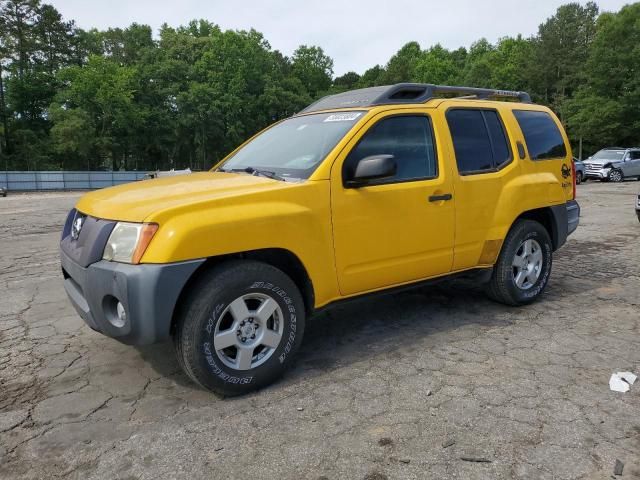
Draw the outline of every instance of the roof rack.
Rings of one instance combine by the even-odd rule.
[[[513,98],[523,103],[531,103],[530,95],[526,92],[479,88],[412,83],[401,83],[394,85],[380,86],[354,90],[324,97],[304,109],[299,113],[306,113],[330,109],[356,107],[367,107],[392,104],[423,103],[437,96],[450,95],[466,98],[483,99]]]

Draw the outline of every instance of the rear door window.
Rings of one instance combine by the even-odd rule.
[[[446,115],[453,142],[458,170],[461,175],[467,175],[495,171],[510,162],[512,157],[505,130],[497,112],[493,110],[461,108],[448,110]]]
[[[546,112],[519,110],[512,111],[518,122],[524,136],[530,158],[533,160],[541,160],[566,157],[567,151],[560,131],[550,115]]]

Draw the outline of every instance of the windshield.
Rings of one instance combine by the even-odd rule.
[[[590,158],[595,160],[602,159],[609,160],[622,159],[625,152],[624,150],[615,150],[605,149],[599,151]]]
[[[363,111],[349,111],[306,115],[287,119],[260,134],[240,149],[218,169],[222,171],[263,171],[278,175],[279,177],[297,179],[307,179],[335,146],[363,114]]]

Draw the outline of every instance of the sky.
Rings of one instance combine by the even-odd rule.
[[[468,47],[475,41],[483,37],[494,43],[501,37],[521,35],[527,37],[535,33],[539,24],[552,15],[559,6],[570,1],[536,0],[448,0],[443,1],[375,0],[226,0],[43,0],[57,8],[65,19],[73,19],[82,29],[117,27],[125,27],[134,22],[149,25],[156,31],[164,22],[172,26],[184,25],[192,19],[203,18],[217,24],[224,29],[255,29],[262,33],[273,48],[288,56],[301,44],[320,46],[334,61],[334,75],[339,76],[351,70],[360,73],[377,64],[383,65],[408,41],[418,41],[423,48],[439,43],[446,48]],[[601,11],[616,11],[629,1],[611,0],[598,1]]]

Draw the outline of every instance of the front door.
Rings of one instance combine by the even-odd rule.
[[[336,266],[340,290],[343,295],[350,295],[414,281],[451,272],[453,259],[454,223],[455,215],[451,176],[438,152],[442,152],[441,145],[435,139],[432,120],[425,109],[397,112],[387,112],[373,118],[354,138],[333,165],[331,174],[332,190],[332,213]],[[354,171],[359,160],[373,155],[393,155],[398,167],[395,176],[375,181],[358,188],[348,188],[344,183]]]
[[[625,172],[625,176],[640,176],[640,149],[635,151],[631,151],[627,153],[628,157],[625,163],[624,168]]]

